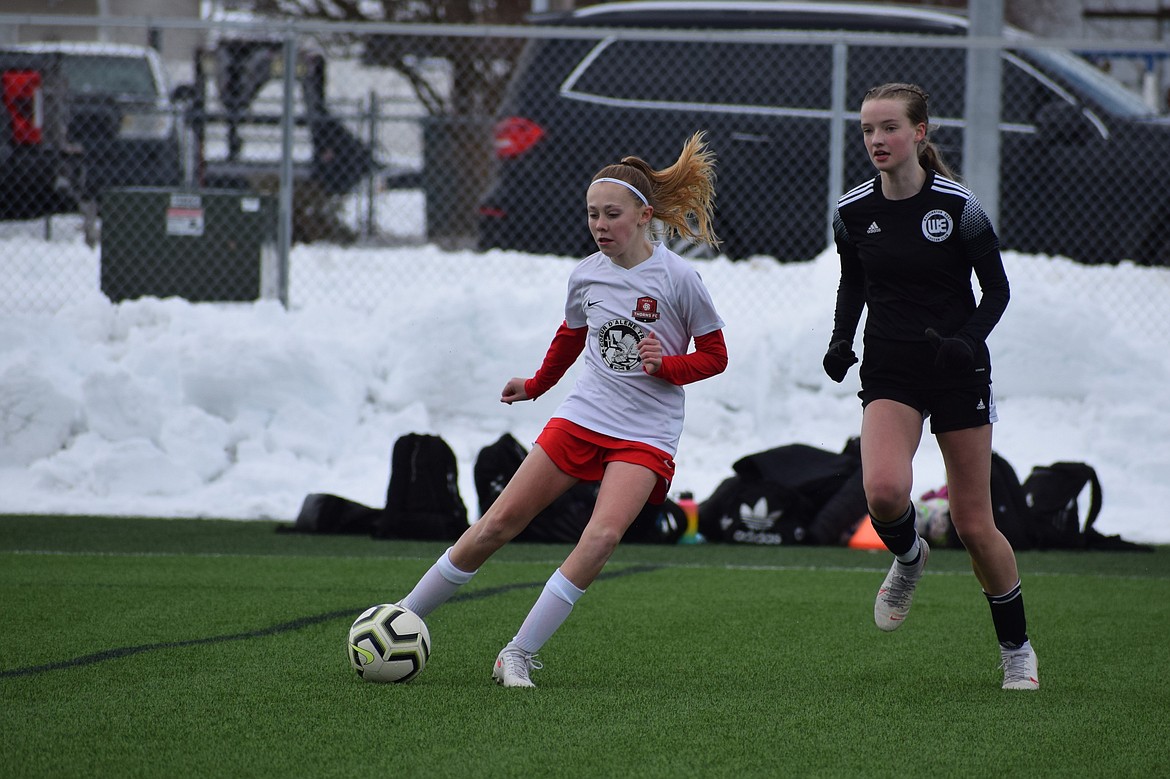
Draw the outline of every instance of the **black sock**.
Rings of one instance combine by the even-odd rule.
[[[886,523],[875,520],[870,513],[872,526],[887,548],[896,555],[904,555],[913,549],[918,536],[915,527],[915,509],[912,502],[905,512],[892,522]]]
[[[1025,613],[1020,583],[1019,582],[1006,594],[995,596],[985,593],[990,607],[997,638],[1003,649],[1017,649],[1028,641]]]

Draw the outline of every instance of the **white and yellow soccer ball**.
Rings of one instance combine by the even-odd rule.
[[[396,604],[379,604],[371,607],[362,612],[350,627],[347,642],[347,655],[351,666],[361,679],[376,682],[409,682],[423,670],[430,656],[431,642],[428,628],[422,618],[412,611]]]

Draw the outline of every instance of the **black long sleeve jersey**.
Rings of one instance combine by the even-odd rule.
[[[838,288],[832,342],[843,339],[851,344],[864,306],[868,306],[865,337],[897,341],[926,341],[924,330],[932,327],[945,336],[959,335],[975,341],[984,341],[1005,311],[1010,294],[996,235],[988,217],[974,195],[963,186],[930,170],[920,193],[904,200],[888,200],[882,193],[880,175],[842,195],[834,215],[835,240],[841,263],[841,280]],[[973,269],[981,287],[981,301],[976,305],[971,278]]]

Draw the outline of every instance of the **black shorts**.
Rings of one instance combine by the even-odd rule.
[[[950,371],[934,366],[935,348],[927,342],[917,343],[866,340],[863,360],[860,370],[862,389],[858,394],[864,406],[876,399],[888,399],[910,406],[931,420],[930,429],[933,434],[984,426],[998,421],[991,385],[991,369],[986,346],[981,344],[972,368],[962,372]]]

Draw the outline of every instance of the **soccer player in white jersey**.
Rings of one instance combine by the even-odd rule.
[[[578,543],[550,578],[515,636],[499,653],[491,676],[505,687],[534,687],[529,673],[542,667],[535,655],[569,615],[576,601],[595,579],[646,502],[663,503],[674,472],[674,460],[684,420],[684,385],[721,373],[727,362],[721,319],[695,267],[650,237],[651,219],[658,219],[669,233],[717,246],[711,225],[714,202],[714,159],[700,132],[689,139],[676,162],[660,172],[632,155],[597,172],[587,189],[588,224],[599,251],[581,261],[570,274],[564,317],[540,368],[532,378],[511,378],[504,386],[500,400],[506,404],[537,398],[554,385],[584,350],[586,364],[573,389],[556,410],[522,464],[490,508],[432,566],[400,604],[425,617],[467,583],[492,554],[522,531],[541,510],[579,481],[601,481],[595,507]]]
[[[892,83],[870,89],[861,103],[860,118],[865,145],[878,176],[841,196],[834,217],[834,232],[841,263],[833,332],[824,362],[825,373],[839,383],[857,358],[851,347],[863,308],[868,307],[860,372],[863,413],[861,440],[864,485],[873,527],[896,558],[877,595],[874,611],[876,626],[889,632],[901,626],[931,550],[915,530],[915,509],[911,500],[912,464],[928,416],[945,463],[952,522],[972,561],[973,569],[987,599],[1000,648],[1004,689],[1037,690],[1037,659],[1029,641],[1015,553],[995,524],[990,493],[992,425],[998,419],[991,391],[991,365],[986,339],[1007,306],[1010,289],[991,222],[971,192],[958,183],[928,138],[928,95],[917,85]],[[982,294],[977,305],[971,279],[974,271]]]

